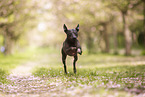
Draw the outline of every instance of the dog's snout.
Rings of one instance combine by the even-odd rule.
[[[77,38],[78,37],[73,37],[73,41],[75,41]]]
[[[73,39],[76,39],[76,37],[73,37]]]
[[[76,39],[77,38],[75,34],[73,34],[72,37],[74,39]]]

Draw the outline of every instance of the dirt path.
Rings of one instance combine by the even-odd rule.
[[[10,81],[9,83],[11,84],[4,84],[0,85],[0,91],[2,91],[2,94],[1,92],[0,97],[31,97],[35,96],[34,97],[42,95],[42,93],[48,92],[51,89],[49,88],[53,88],[54,85],[49,85],[45,83],[47,83],[47,79],[41,79],[37,77],[32,76],[32,70],[40,63],[29,62],[24,64],[23,64],[19,66],[12,70],[10,75],[6,78]]]
[[[64,87],[65,83],[63,83],[60,81],[59,80],[51,83],[47,82],[52,78],[44,78],[34,77],[32,74],[33,69],[39,65],[43,63],[50,63],[48,62],[49,57],[47,56],[40,61],[39,59],[37,62],[28,62],[19,66],[12,70],[10,75],[6,78],[10,81],[8,84],[4,84],[0,85],[0,97],[83,97],[97,97],[101,96],[98,94],[94,94],[94,95],[89,93],[88,90],[90,90],[91,92],[92,86],[82,86],[83,88],[74,87],[66,88]],[[134,65],[141,64],[145,64],[145,62],[144,60],[140,61],[137,61],[141,59],[139,58],[140,59],[135,58],[137,59],[133,61]],[[132,62],[131,60],[130,58],[130,62]],[[124,60],[123,63],[125,63]],[[130,95],[129,95],[130,97],[132,96]],[[93,89],[92,91],[94,91]],[[117,91],[116,92],[117,94]]]
[[[48,82],[49,78],[44,78],[34,77],[32,74],[33,69],[39,65],[43,63],[48,63],[48,56],[44,56],[46,57],[41,60],[41,61],[39,60],[35,62],[28,62],[19,66],[12,70],[11,70],[10,74],[7,78],[9,82],[6,84],[4,84],[0,85],[0,97],[55,97],[59,95],[59,97],[64,97],[64,95],[61,90],[61,92],[59,92],[60,88],[57,87],[61,87],[62,84],[58,83],[54,83],[48,84]],[[65,94],[65,91],[64,92]]]
[[[44,78],[34,77],[31,72],[32,72],[33,68],[35,68],[39,63],[27,62],[29,63],[23,64],[21,65],[12,70],[11,73],[7,78],[10,81],[9,84],[4,84],[0,85],[0,97],[59,97],[69,97],[67,96],[76,97],[80,97],[78,96],[73,96],[77,94],[78,93],[72,90],[75,90],[71,88],[66,90],[67,89],[61,88],[65,86],[61,86],[64,85],[58,81],[58,84],[57,82],[49,83],[48,85],[48,82],[49,78]],[[67,94],[65,93],[68,92]]]
[[[31,73],[34,67],[35,68],[38,64],[39,63],[29,62],[27,63],[26,63],[22,65],[21,65],[16,68],[12,70],[10,76],[18,76],[16,77],[21,76],[19,77],[31,76]]]

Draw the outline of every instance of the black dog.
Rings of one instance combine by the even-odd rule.
[[[74,69],[74,73],[76,73],[76,68],[75,64],[78,59],[77,53],[79,53],[81,55],[82,54],[82,50],[79,42],[77,38],[78,37],[79,25],[79,23],[75,29],[67,29],[66,25],[64,24],[63,28],[65,33],[67,34],[67,38],[66,39],[63,43],[62,52],[62,61],[64,65],[64,71],[67,75],[66,64],[65,62],[67,55],[75,57],[74,58],[74,62],[73,63]]]

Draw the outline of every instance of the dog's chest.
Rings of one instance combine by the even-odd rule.
[[[63,49],[66,54],[70,56],[75,56],[77,53],[77,45],[75,44],[69,44],[66,42],[64,42]]]
[[[65,52],[70,56],[75,56],[77,53],[77,47],[72,47],[68,48],[69,49]]]

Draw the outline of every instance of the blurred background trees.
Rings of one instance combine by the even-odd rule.
[[[28,30],[31,26],[31,30],[33,25],[34,26],[32,22],[35,19],[31,17],[33,17],[36,15],[33,16],[31,10],[33,6],[33,5],[31,6],[27,4],[27,0],[1,0],[0,3],[0,29],[1,39],[2,37],[1,43],[0,45],[3,46],[4,51],[3,51],[7,56],[7,54],[11,54],[13,52],[13,48],[16,48],[16,44],[18,44],[18,41],[19,43],[22,37],[20,36],[24,35],[25,32],[30,31]],[[30,22],[31,22],[31,24],[27,23]]]
[[[81,24],[80,25],[79,39],[83,47],[83,50],[89,53],[96,53],[100,52],[107,53],[116,53],[114,54],[120,53],[120,51],[124,50],[124,54],[131,55],[132,53],[131,51],[135,49],[142,50],[145,48],[145,0],[107,0],[109,1],[101,0],[90,0],[92,1],[87,0],[83,1],[84,0],[42,0],[41,2],[37,0],[1,0],[0,3],[0,43],[1,51],[7,54],[11,54],[12,52],[24,50],[22,49],[32,46],[39,47],[43,47],[47,46],[50,47],[61,48],[62,43],[66,36],[62,28],[63,24],[66,24],[70,28],[75,28],[77,24]]]

